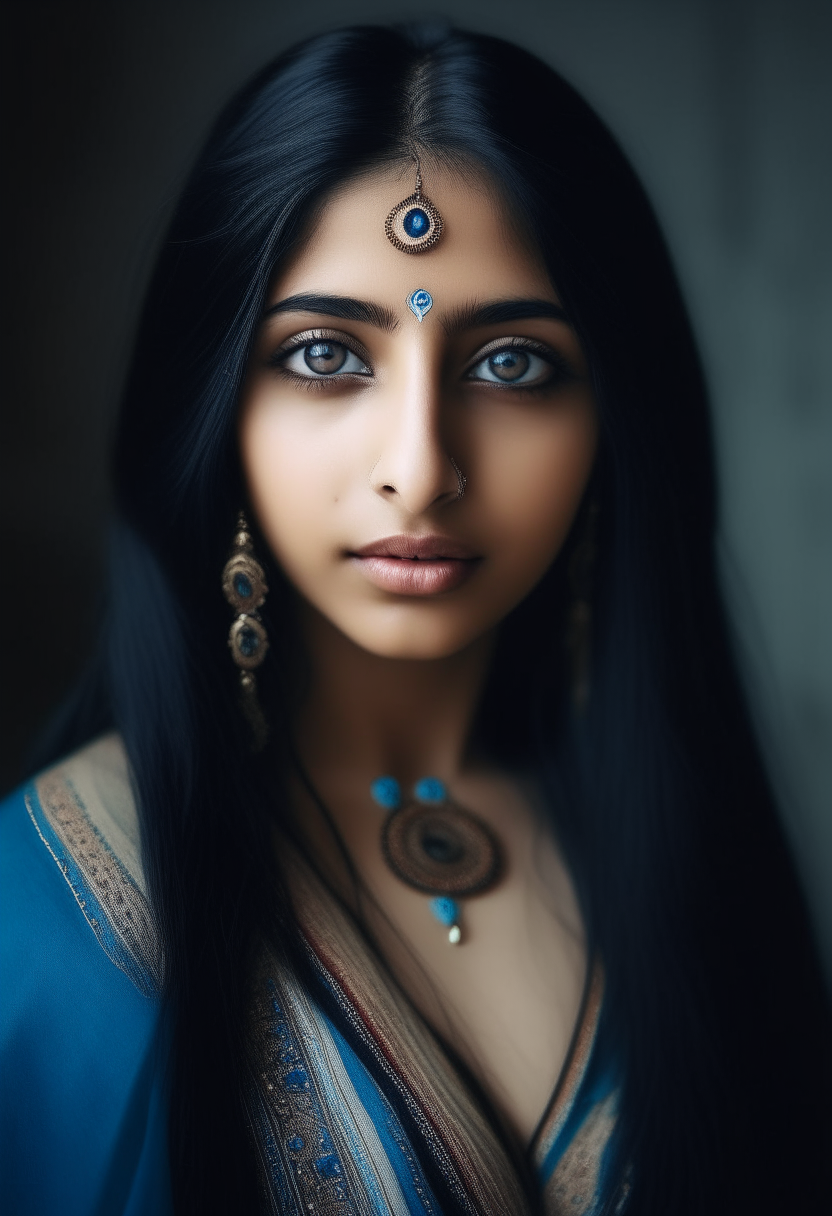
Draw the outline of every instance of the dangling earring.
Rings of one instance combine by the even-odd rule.
[[[593,579],[596,551],[597,520],[599,512],[599,501],[594,498],[589,503],[582,534],[574,549],[569,562],[568,581],[572,596],[567,625],[567,650],[571,660],[573,702],[578,712],[585,709],[589,699],[590,685]]]
[[[245,515],[241,510],[238,517],[232,553],[224,567],[222,575],[222,586],[226,599],[238,614],[229,631],[228,641],[233,661],[240,670],[240,682],[243,710],[253,730],[256,750],[260,750],[266,741],[267,727],[258,701],[254,670],[262,664],[269,646],[268,637],[258,611],[262,607],[269,589],[266,582],[264,570],[253,554],[253,545]]]

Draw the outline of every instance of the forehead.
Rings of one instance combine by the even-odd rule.
[[[395,248],[385,234],[385,219],[394,206],[414,191],[415,171],[411,163],[404,170],[394,166],[346,184],[323,206],[306,241],[278,275],[272,295],[275,299],[311,290],[366,297],[396,305],[416,288],[425,288],[445,305],[514,294],[557,299],[541,259],[521,237],[493,186],[483,177],[423,167],[423,191],[442,215],[444,230],[438,244],[426,251],[410,255]]]

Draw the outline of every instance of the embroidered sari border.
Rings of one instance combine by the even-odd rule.
[[[385,1152],[395,1172],[407,1205],[408,1216],[441,1216],[441,1212],[409,1139],[390,1104],[368,1071],[334,1023],[328,1022],[331,1035],[362,1103],[383,1142]]]
[[[124,973],[145,997],[156,997],[161,989],[163,974],[162,950],[149,903],[90,818],[69,777],[60,767],[42,775],[26,791],[24,797],[30,820],[68,885],[82,913],[108,958]]]
[[[440,1216],[440,1211],[408,1137],[377,1085],[315,1000],[268,954],[261,964],[252,1019],[253,1043],[257,1064],[251,1075],[246,1104],[260,1157],[265,1193],[273,1213],[283,1216],[307,1216],[311,1210],[324,1216]]]
[[[424,1110],[422,1104],[388,1054],[377,1040],[346,992],[317,956],[312,961],[319,973],[321,984],[329,993],[342,1023],[349,1027],[368,1054],[375,1068],[386,1080],[425,1146],[431,1162],[438,1172],[456,1210],[468,1216],[479,1216],[480,1210],[474,1205],[466,1187],[464,1172],[459,1171],[445,1139]]]
[[[273,1211],[306,1216],[311,1210],[323,1216],[370,1216],[372,1209],[356,1205],[346,1170],[346,1163],[333,1136],[333,1120],[327,1111],[316,1072],[308,1057],[307,1045],[287,996],[288,983],[279,984],[266,968],[259,977],[253,1019],[254,1044],[258,1062],[254,1093],[249,1095],[249,1108],[256,1136],[264,1146]]]
[[[613,1158],[613,1141],[618,1111],[618,1092],[603,1086],[603,1097],[597,1092],[575,1127],[568,1128],[564,1136],[567,1142],[562,1152],[557,1145],[551,1156],[553,1167],[543,1183],[544,1210],[554,1216],[603,1216],[610,1211],[608,1199],[610,1166]],[[620,1202],[613,1211],[619,1212]]]
[[[549,1104],[533,1137],[530,1150],[531,1159],[538,1170],[542,1168],[568,1119],[587,1072],[596,1041],[603,999],[604,983],[603,971],[599,962],[595,959],[591,964],[586,990],[565,1065]]]
[[[533,1142],[532,1157],[541,1185],[545,1212],[550,1216],[597,1216],[610,1212],[610,1172],[614,1159],[614,1143],[618,1112],[618,1076],[610,1061],[602,1056],[598,1038],[604,988],[602,967],[596,962],[593,967],[583,1007],[565,1069],[548,1111]],[[613,1211],[619,1212],[620,1202]]]
[[[422,1216],[407,1203],[388,1153],[383,1150],[378,1128],[360,1099],[353,1080],[364,1070],[355,1057],[353,1063],[359,1067],[352,1074],[346,1066],[345,1040],[337,1042],[331,1024],[320,1009],[304,993],[299,993],[309,1048],[330,1110],[340,1112],[337,1122],[340,1139],[345,1142],[346,1155],[356,1168],[362,1185],[372,1203],[375,1216]],[[387,1120],[396,1119],[388,1105]]]

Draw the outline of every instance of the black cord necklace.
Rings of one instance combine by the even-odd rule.
[[[492,830],[477,816],[450,798],[444,783],[436,777],[424,777],[415,783],[410,799],[403,799],[399,782],[391,776],[382,776],[371,782],[370,791],[373,800],[387,812],[382,828],[380,842],[382,854],[389,869],[406,885],[430,896],[429,908],[434,917],[448,930],[448,942],[455,946],[462,942],[460,898],[485,892],[497,882],[503,869],[502,850]],[[353,860],[331,813],[295,752],[292,758],[301,781],[335,839],[353,884],[358,888],[360,881]]]

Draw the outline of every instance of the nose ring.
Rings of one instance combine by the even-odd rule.
[[[453,457],[449,457],[449,458],[458,480],[457,500],[461,499],[464,495],[467,484],[467,479],[462,473]]]

